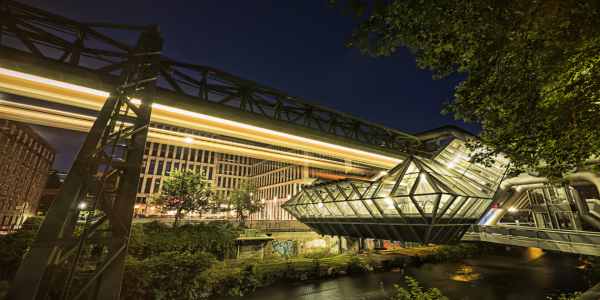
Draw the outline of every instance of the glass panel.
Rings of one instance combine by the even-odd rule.
[[[336,200],[340,198],[341,196],[340,197],[340,192],[339,190],[335,190],[330,193],[332,194],[334,198],[333,200]]]
[[[387,179],[383,181],[382,186],[382,187],[378,192],[376,196],[377,197],[385,197],[389,196],[393,188],[397,181],[396,179],[390,180],[391,179]]]
[[[542,189],[536,189],[532,191],[532,198],[531,198],[533,206],[534,205],[544,205],[545,203],[544,194]]]
[[[568,201],[564,188],[549,188],[548,191],[550,196],[550,200],[552,204],[568,204]]]
[[[420,179],[415,191],[414,194],[425,194],[434,193],[436,192],[432,186],[427,180],[425,175],[421,173],[420,178]]]
[[[394,206],[394,201],[390,198],[386,198],[382,199],[378,199],[374,201],[381,207],[384,216],[400,216],[398,212]]]
[[[327,208],[327,207],[322,204],[324,203],[319,203],[313,206],[316,210],[320,211],[321,215],[323,215],[325,217],[331,217],[331,213]]]
[[[372,217],[365,205],[361,202],[363,201],[350,201],[349,203],[352,205],[357,212],[360,217],[366,217],[370,218]]]
[[[463,207],[463,205],[467,197],[457,197],[450,205],[450,207],[449,207],[444,215],[449,217],[453,215],[455,212],[456,211]]]
[[[433,209],[438,195],[424,195],[422,196],[413,196],[413,198],[421,208],[425,214],[431,214],[433,213]]]
[[[314,205],[310,204],[308,204],[304,206],[309,214],[310,215],[315,217],[319,217],[322,215],[315,209]]]
[[[452,196],[447,194],[442,194],[440,200],[440,202],[438,206],[437,214],[441,213],[444,208],[445,208]],[[439,217],[441,216],[436,216]]]
[[[378,187],[380,185],[378,184],[373,184],[369,189],[366,196],[364,197],[367,198],[372,198],[374,193]],[[357,198],[352,198],[355,199],[359,199]]]
[[[421,171],[419,170],[414,162],[411,162],[406,172],[405,173],[405,174],[418,173]]]
[[[537,225],[538,228],[543,229],[553,229],[552,223],[550,219],[550,217],[548,213],[534,213],[534,215]]]
[[[343,216],[343,214],[338,208],[335,203],[325,203],[324,205],[328,208],[331,213],[336,216]]]
[[[306,216],[307,214],[307,213],[303,206],[301,205],[297,205],[296,208],[300,215],[302,216]]]
[[[418,173],[414,173],[412,174],[407,174],[402,178],[396,191],[393,196],[399,196],[408,195],[414,184],[418,175]]]
[[[346,216],[351,217],[356,217],[356,216],[354,212],[347,202],[339,202],[337,203],[339,207],[346,215]]]
[[[471,209],[472,204],[478,199],[476,198],[471,198],[468,198],[455,216],[458,217],[463,217],[465,214],[467,210]]]
[[[471,218],[479,218],[483,212],[491,202],[491,200],[482,200],[480,204],[473,212],[470,217]]]
[[[372,200],[364,200],[364,203],[366,203],[366,206],[370,209],[373,216],[377,217],[381,217],[381,214],[376,206],[373,202]]]
[[[403,214],[410,216],[412,216],[416,215],[421,216],[418,210],[414,204],[412,200],[407,197],[395,197],[394,199],[398,207],[399,207]]]
[[[348,200],[353,200],[360,199],[360,196],[355,192],[353,190],[349,196]]]
[[[559,229],[568,230],[575,230],[572,214],[571,212],[555,212],[556,220],[557,218],[558,227]]]
[[[483,201],[480,199],[475,200],[478,201],[467,211],[469,212],[465,213],[464,217],[469,218],[473,218],[475,212],[479,207],[482,203]]]

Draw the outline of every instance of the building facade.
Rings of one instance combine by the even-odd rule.
[[[0,225],[7,226],[18,224],[27,217],[35,215],[41,197],[46,185],[53,162],[58,151],[49,143],[40,136],[30,127],[24,123],[0,119]],[[28,203],[25,209],[23,203]]]
[[[310,183],[319,178],[336,179],[354,175],[347,174],[342,170],[331,170],[319,168],[308,164],[300,164],[292,159],[276,161],[267,159],[261,159],[233,151],[224,151],[213,148],[204,148],[185,143],[182,135],[240,145],[265,149],[280,153],[290,153],[314,157],[331,161],[336,158],[313,154],[302,151],[277,146],[261,144],[251,141],[159,123],[151,122],[150,128],[181,134],[178,139],[170,140],[165,140],[149,138],[146,145],[137,193],[136,210],[139,214],[159,214],[145,205],[149,196],[160,191],[165,180],[174,169],[183,170],[190,169],[204,174],[212,185],[226,197],[230,197],[231,189],[238,186],[244,178],[252,179],[258,190],[253,200],[263,204],[262,210],[247,217],[254,220],[293,220],[296,218],[280,207],[299,191],[302,185]],[[214,212],[203,215],[209,217],[234,217],[234,212],[224,213]]]

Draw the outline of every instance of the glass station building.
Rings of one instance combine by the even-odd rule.
[[[469,152],[461,141],[455,139],[433,159],[412,156],[378,178],[372,181],[351,179],[347,180],[323,181],[306,186],[288,202],[282,206],[285,210],[320,234],[385,239],[395,238],[403,242],[417,242],[421,244],[444,244],[457,242],[471,225],[476,224],[478,220],[490,207],[494,193],[502,179],[505,168],[504,164],[498,163],[491,168],[487,168],[467,162]]]

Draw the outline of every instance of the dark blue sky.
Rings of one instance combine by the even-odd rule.
[[[479,124],[466,124],[450,115],[443,116],[439,113],[444,107],[443,101],[453,98],[455,86],[467,75],[456,75],[440,80],[432,80],[432,71],[416,68],[415,56],[406,49],[401,49],[388,57],[375,58],[360,53],[356,47],[345,48],[345,41],[355,26],[353,17],[341,17],[341,6],[330,10],[324,0],[314,1],[177,1],[106,0],[100,1],[78,0],[22,0],[22,2],[79,21],[85,21],[142,25],[158,23],[165,41],[164,54],[181,61],[210,66],[401,131],[413,134],[441,126],[452,124],[476,133],[481,129]],[[137,35],[129,34],[118,37],[133,44]]]

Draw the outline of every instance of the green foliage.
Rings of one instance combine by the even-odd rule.
[[[227,207],[220,211],[223,211],[229,212],[232,208],[236,213],[237,217],[258,212],[262,207],[262,203],[255,198],[258,190],[254,181],[250,178],[244,178],[239,181],[238,186],[234,186],[228,198],[224,198],[221,193],[217,199],[216,204],[220,207],[221,204]],[[242,218],[240,226],[244,225],[244,219]]]
[[[217,262],[211,254],[200,252],[195,254],[175,252],[168,252],[149,260],[136,260],[131,257],[127,259],[123,282],[122,295],[123,299],[197,299],[210,292],[214,283],[214,276],[206,272]]]
[[[311,266],[309,270],[309,276],[313,278],[317,278],[321,276],[321,269],[320,262],[318,258],[313,258],[312,261]]]
[[[159,193],[149,197],[148,202],[157,204],[168,210],[176,210],[174,227],[178,226],[179,217],[181,212],[208,211],[210,208],[209,203],[214,195],[213,187],[209,186],[209,182],[206,176],[191,170],[185,170],[183,171],[175,170],[170,173],[170,177],[165,180]]]
[[[348,274],[359,273],[364,272],[364,269],[358,257],[354,256],[353,256],[348,263],[346,271]]]
[[[548,296],[547,295],[546,299],[565,300],[576,300],[580,298],[578,297],[581,297],[583,293],[581,292],[573,292],[575,293],[561,294],[557,295],[556,297]]]
[[[6,276],[10,279],[17,270],[21,262],[31,243],[33,242],[36,232],[28,230],[23,230],[12,234],[4,235],[0,235],[0,276]]]
[[[223,222],[214,226],[210,224],[201,223],[195,224],[187,224],[176,228],[172,228],[161,222],[155,221],[155,222],[143,224],[137,223],[133,223],[131,232],[129,250],[130,255],[137,257],[145,257],[165,252],[177,251],[194,253],[201,252],[206,252],[212,254],[219,259],[227,258],[235,253],[235,242],[239,234],[236,228],[228,222]]]
[[[37,226],[41,225],[44,220],[45,217],[41,216],[33,216],[28,218],[23,222],[22,226],[31,225],[33,226]]]
[[[410,292],[394,284],[399,294],[391,298],[393,300],[449,300],[447,297],[443,296],[440,290],[436,288],[431,288],[425,291],[420,287],[418,282],[412,277],[406,276],[405,281],[410,288]]]
[[[233,284],[227,292],[227,296],[233,297],[238,296],[242,296],[252,289],[252,291],[260,284],[262,280],[262,274],[254,264],[250,264],[243,268],[238,274],[234,280]]]
[[[295,267],[292,261],[291,260],[287,260],[285,264],[285,268],[282,270],[281,275],[281,276],[284,280],[285,281],[292,281],[296,279],[297,277],[297,272]]]
[[[407,47],[417,55],[418,66],[437,71],[433,78],[441,78],[453,73],[464,72],[470,75],[458,86],[455,98],[442,113],[454,113],[456,118],[471,122],[482,122],[484,130],[476,139],[468,141],[467,146],[472,149],[482,148],[488,150],[471,158],[473,162],[489,165],[494,155],[506,155],[511,161],[507,176],[512,177],[530,169],[546,175],[550,182],[569,183],[568,171],[576,167],[583,167],[585,159],[600,155],[599,123],[600,113],[600,0],[498,1],[491,0],[407,1],[400,0],[380,1],[344,0],[344,15],[354,15],[358,23],[347,43],[373,56],[389,55],[399,47]],[[592,169],[600,172],[600,165],[596,164]],[[547,164],[540,167],[540,158]],[[330,6],[338,2],[332,0]]]

